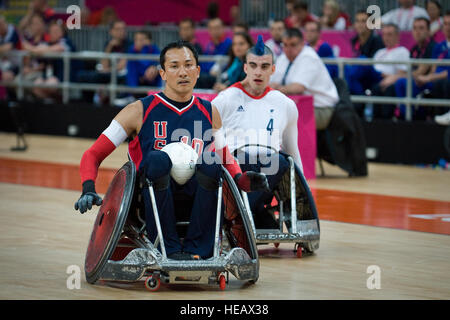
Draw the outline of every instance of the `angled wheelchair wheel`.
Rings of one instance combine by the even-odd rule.
[[[223,227],[229,241],[231,248],[238,247],[243,248],[248,254],[251,259],[256,259],[257,261],[258,275],[259,273],[259,260],[255,237],[249,216],[242,199],[239,190],[231,176],[227,170],[223,169],[223,175],[224,179],[223,186],[224,219],[224,223]],[[250,281],[252,282],[256,282],[257,278]]]
[[[116,173],[110,184],[106,194],[103,200],[103,203],[98,212],[96,220],[90,238],[85,258],[85,274],[87,282],[92,284],[99,280],[107,261],[110,259],[121,237],[124,226],[127,219],[129,209],[132,201],[136,177],[136,169],[133,162],[129,161],[121,168]]]

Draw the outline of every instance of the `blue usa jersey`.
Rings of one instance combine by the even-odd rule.
[[[139,133],[129,144],[129,155],[139,171],[141,164],[150,150],[161,150],[165,145],[175,142],[182,142],[191,145],[194,150],[200,155],[207,146],[211,143],[212,137],[212,109],[209,101],[192,96],[190,103],[182,109],[178,109],[165,99],[158,94],[153,94],[141,99],[143,106],[143,123]]]

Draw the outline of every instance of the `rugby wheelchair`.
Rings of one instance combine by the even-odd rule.
[[[307,182],[300,169],[296,166],[292,157],[284,153],[279,152],[289,163],[289,167],[283,175],[280,181],[273,191],[273,197],[271,202],[265,205],[267,211],[278,224],[278,229],[268,229],[256,228],[247,194],[243,190],[241,193],[246,209],[249,215],[257,244],[266,244],[273,243],[277,249],[280,243],[294,243],[294,251],[299,259],[304,253],[311,254],[319,249],[320,241],[320,222],[314,199]],[[257,144],[248,144],[234,151],[235,158],[242,161],[243,149],[250,147],[266,148],[271,152],[277,152],[273,148]]]
[[[145,287],[152,292],[160,288],[161,283],[182,284],[218,284],[223,291],[229,280],[229,273],[233,274],[237,279],[255,283],[259,276],[259,261],[255,238],[250,219],[236,185],[228,172],[222,167],[222,177],[219,183],[216,218],[214,252],[211,258],[203,260],[187,260],[183,261],[168,259],[166,255],[163,236],[154,198],[154,191],[151,182],[137,173],[133,161],[128,161],[116,173],[110,184],[97,215],[88,246],[85,258],[85,274],[87,282],[93,284],[100,280],[107,281],[136,282],[145,277]],[[158,234],[153,244],[147,235],[143,199],[140,191],[148,187],[153,208]],[[182,227],[189,223],[180,221],[176,225]],[[221,226],[221,219],[222,213],[224,218]]]

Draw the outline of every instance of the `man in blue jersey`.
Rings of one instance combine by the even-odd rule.
[[[93,204],[100,205],[102,200],[95,191],[95,181],[100,163],[121,143],[129,136],[132,140],[129,145],[129,154],[139,173],[144,174],[154,184],[156,204],[159,213],[168,259],[189,260],[198,257],[207,258],[212,255],[214,244],[214,236],[217,195],[217,182],[221,173],[219,163],[223,163],[240,188],[246,191],[267,190],[268,184],[265,175],[249,171],[243,173],[229,151],[223,136],[220,116],[216,108],[208,101],[193,96],[193,89],[199,76],[198,55],[195,49],[190,43],[180,41],[167,45],[160,54],[161,78],[167,83],[163,92],[151,95],[130,104],[121,111],[96,141],[83,155],[80,165],[80,171],[83,188],[81,197],[75,204],[75,209],[83,213],[92,208]],[[166,144],[181,141],[201,145],[203,151],[200,155],[195,174],[185,185],[178,185],[169,175],[172,163],[168,155],[160,150]],[[177,207],[177,198],[190,204],[190,224],[182,244],[176,230],[176,219],[175,214]],[[145,187],[142,191],[145,204],[147,232],[152,242],[156,237],[156,228],[148,191]],[[204,151],[212,139],[205,132],[212,130],[216,153]],[[189,132],[190,138],[181,137],[175,133],[180,129]],[[202,161],[207,156],[218,161]],[[199,126],[202,130],[193,130]]]

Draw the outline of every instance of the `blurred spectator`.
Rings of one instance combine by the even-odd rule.
[[[325,0],[323,7],[323,15],[320,19],[320,23],[323,29],[345,30],[350,26],[350,22],[348,17],[349,16],[340,11],[339,4],[334,0]]]
[[[28,25],[25,28],[21,33],[25,41],[33,45],[36,45],[40,43],[45,41],[46,33],[47,29],[47,25],[42,15],[37,12],[30,17]]]
[[[351,41],[352,45],[353,53],[354,57],[361,57],[372,58],[379,49],[384,48],[383,42],[380,36],[379,36],[372,30],[367,27],[367,19],[369,18],[368,13],[364,10],[359,10],[355,15],[354,28],[357,34]]]
[[[25,33],[21,39],[21,43],[22,49],[26,50],[31,51],[36,47],[40,45],[45,45],[45,41],[44,38],[46,30],[46,25],[44,20],[41,14],[36,13],[31,16],[29,23],[25,29]],[[40,77],[42,72],[44,68],[44,64],[42,60],[36,57],[25,56],[23,63],[23,72],[22,76],[24,81],[34,81]]]
[[[185,18],[180,21],[178,25],[179,29],[179,36],[181,40],[191,43],[195,48],[197,52],[199,55],[203,54],[203,50],[200,44],[196,41],[195,36],[195,22],[190,18]]]
[[[410,57],[416,59],[431,59],[432,57],[433,51],[436,44],[430,37],[430,22],[425,18],[415,18],[413,25],[413,29],[412,33],[416,43],[410,52]],[[419,86],[416,81],[421,76],[429,74],[431,70],[431,65],[422,64],[418,66],[412,66],[412,75],[413,79],[412,84],[412,97],[416,96],[425,89],[431,89],[431,83],[424,83]],[[395,84],[395,89],[397,97],[405,97],[406,95],[407,78],[399,78]],[[414,118],[424,119],[426,112],[425,108],[420,107],[413,114]],[[400,117],[403,118],[405,114],[405,109],[404,105],[400,105]]]
[[[275,71],[271,78],[271,87],[278,90],[287,95],[305,94],[314,96],[314,109],[316,124],[316,129],[321,130],[327,128],[332,116],[334,112],[335,106],[339,99],[336,87],[321,59],[313,49],[305,44],[301,31],[296,28],[291,28],[286,30],[283,36],[283,49],[284,53],[277,59]]]
[[[362,95],[366,94],[366,90],[370,90],[372,95],[376,95],[395,96],[395,89],[394,84],[400,78],[406,76],[407,66],[403,64],[377,64],[373,65],[354,65],[347,68],[345,75],[351,94]],[[409,52],[407,48],[399,45],[399,30],[396,24],[384,24],[382,30],[382,37],[385,48],[378,50],[372,58],[379,61],[390,61],[394,60],[405,61],[409,61]],[[392,118],[395,106],[388,105],[384,105],[374,110],[374,117],[388,118]]]
[[[238,21],[233,24],[231,28],[233,34],[238,33],[249,33],[249,26],[246,22]]]
[[[18,34],[14,25],[7,23],[4,17],[0,15],[0,54],[8,52],[12,50],[16,50],[20,49],[20,42]],[[0,79],[3,81],[13,81],[15,76],[18,72],[19,60],[14,57],[10,56],[8,57],[0,57]]]
[[[76,50],[71,42],[67,37],[65,29],[63,24],[55,21],[50,24],[49,29],[49,39],[47,43],[42,43],[35,46],[27,46],[27,50],[34,54],[42,54],[54,52],[72,52]],[[63,82],[64,74],[64,64],[62,59],[44,59],[45,69],[44,67],[45,72],[42,72],[40,77],[33,82],[36,84],[57,84]],[[32,91],[37,98],[45,100],[48,99],[60,99],[60,90],[53,88],[34,88]]]
[[[382,24],[396,24],[402,32],[404,30],[408,31],[412,30],[413,22],[415,18],[422,17],[429,19],[428,13],[425,9],[421,7],[415,6],[415,0],[398,0],[400,7],[389,11],[381,17]]]
[[[230,17],[231,25],[234,25],[240,22],[241,21],[240,14],[240,10],[239,5],[234,5],[230,7]]]
[[[118,20],[110,24],[109,33],[110,39],[105,43],[104,50],[105,53],[126,53],[131,44],[127,39],[127,31],[125,22],[121,20]],[[110,59],[102,59],[95,68],[97,70],[79,70],[76,81],[84,83],[109,83],[111,80],[111,64]],[[117,62],[117,77],[118,83],[124,83],[126,78],[127,68],[127,59],[119,59]],[[94,98],[94,91],[87,91],[83,92],[83,96],[86,101],[93,101],[102,102],[110,95],[105,95],[100,91],[96,93]]]
[[[210,38],[210,42],[206,46],[203,52],[204,55],[221,55],[226,56],[231,48],[232,39],[225,37],[225,31],[223,23],[220,18],[215,18],[208,21],[208,31]],[[221,70],[225,67],[226,63],[203,62],[199,64],[201,68],[201,73],[199,78],[197,82],[197,88],[212,88],[216,81],[216,77],[220,74]]]
[[[229,86],[239,81],[243,80],[246,76],[243,65],[244,65],[244,60],[247,52],[253,45],[253,41],[250,35],[246,33],[238,33],[233,34],[232,43],[232,47],[229,54],[229,59],[225,71],[221,74],[220,78],[220,82],[217,82],[213,87],[216,92],[219,92],[225,89]]]
[[[432,72],[428,75],[418,79],[419,81],[424,82],[432,82],[433,86],[437,86],[437,82],[440,82],[444,84],[443,86],[446,90],[447,97],[450,89],[450,68],[449,64],[444,66],[435,66],[432,68]],[[443,31],[446,38],[444,41],[436,45],[433,55],[433,59],[450,59],[450,11],[447,11],[444,16]],[[450,110],[449,112],[439,115],[435,117],[435,121],[439,124],[444,125],[450,125]],[[438,98],[443,98],[445,94],[444,92],[437,92],[433,95]]]
[[[285,31],[285,25],[284,20],[278,19],[279,20],[275,20],[269,25],[270,29],[271,39],[267,40],[264,44],[269,47],[272,51],[275,57],[276,58],[280,56],[283,52],[282,47],[282,36]]]
[[[102,11],[100,22],[99,24],[108,26],[115,21],[119,20],[119,18],[116,11],[113,7],[109,6],[106,6]]]
[[[287,18],[285,22],[287,28],[303,28],[306,24],[307,22],[314,21],[318,21],[318,19],[315,15],[311,14],[308,10],[308,5],[305,1],[301,0],[297,0],[293,3],[292,8],[292,12],[291,16]]]
[[[43,18],[45,23],[49,23],[55,16],[54,10],[48,6],[48,0],[31,0],[29,4],[28,9],[26,14],[20,21],[18,27],[19,32],[23,33],[30,23],[32,18],[36,14],[40,14]]]
[[[437,32],[442,30],[443,24],[443,19],[441,15],[442,13],[442,8],[440,4],[437,0],[428,0],[426,3],[426,9],[428,14],[430,18],[430,29],[431,37],[434,37]]]
[[[315,50],[319,57],[324,58],[336,58],[331,47],[328,43],[321,40],[320,38],[321,30],[321,26],[319,22],[308,22],[305,27],[305,39],[307,44]],[[331,78],[338,77],[338,65],[326,65],[327,69],[330,74]]]
[[[127,69],[126,82],[128,86],[135,87],[142,85],[156,87],[161,87],[162,81],[157,67],[158,65],[158,61],[152,60],[130,60],[127,61]],[[137,31],[134,35],[134,44],[129,49],[127,53],[134,54],[159,54],[160,50],[157,46],[151,43],[152,38],[150,33],[143,31]],[[122,98],[119,98],[114,101],[114,106],[122,107],[135,100],[133,95],[129,94]]]

